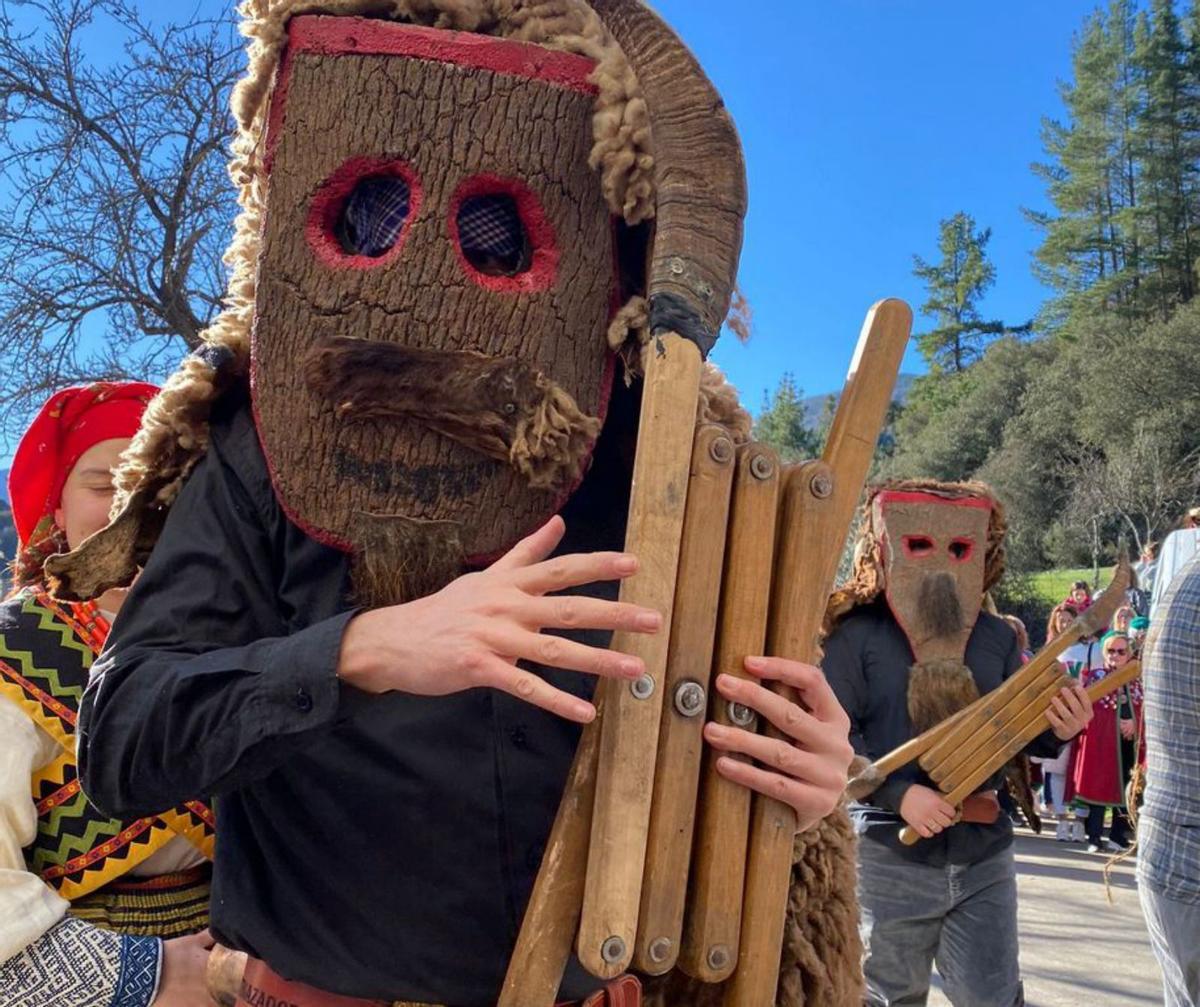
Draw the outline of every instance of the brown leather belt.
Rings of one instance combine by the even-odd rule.
[[[264,962],[251,958],[246,965],[236,1003],[238,1007],[438,1007],[414,1002],[364,999],[329,993],[299,982],[286,980],[271,970]],[[583,1001],[559,1005],[559,1007],[641,1007],[641,984],[635,976],[625,975],[610,983],[602,990]]]

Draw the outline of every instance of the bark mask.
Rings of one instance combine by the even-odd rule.
[[[908,640],[916,661],[909,678],[909,713],[915,731],[922,732],[979,697],[973,679],[964,662],[966,646],[980,612],[984,590],[987,545],[992,501],[974,496],[945,497],[932,492],[884,491],[873,499],[872,520],[879,545],[887,603]]]
[[[299,16],[289,21],[288,47],[275,89],[265,149],[268,183],[252,341],[252,391],[256,422],[277,495],[290,518],[315,538],[357,555],[356,584],[365,601],[394,601],[433,590],[459,573],[464,562],[492,557],[556,512],[581,478],[600,430],[614,371],[605,333],[618,296],[612,216],[590,163],[594,93],[591,59],[523,43],[364,18]]]

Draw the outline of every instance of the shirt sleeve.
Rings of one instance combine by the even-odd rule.
[[[850,720],[850,740],[856,754],[870,760],[872,756],[866,739],[863,721],[867,712],[868,690],[861,655],[849,633],[836,631],[825,641],[822,668],[831,687]],[[910,765],[902,768],[888,777],[866,800],[870,804],[895,812],[904,794],[915,781],[915,772]]]
[[[13,703],[0,696],[0,778],[0,961],[6,961],[40,937],[62,919],[68,904],[36,875],[28,871],[22,850],[36,838],[37,813],[31,792],[30,777],[52,758],[57,745],[28,719]],[[0,1003],[10,1002],[0,994]]]
[[[80,709],[78,754],[82,783],[90,799],[106,814],[126,818],[148,815],[192,798],[219,794],[268,774],[292,753],[329,729],[338,719],[340,684],[335,675],[344,628],[354,612],[331,616],[289,635],[279,599],[281,581],[297,573],[277,570],[273,557],[322,549],[283,519],[275,519],[252,494],[254,484],[218,455],[215,439],[173,505],[153,554],[124,604],[106,650],[95,667]]]
[[[157,938],[119,935],[68,916],[19,952],[0,963],[0,1001],[7,1007],[150,1007],[156,997],[162,967],[162,942]]]

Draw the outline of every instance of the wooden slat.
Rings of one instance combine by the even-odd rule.
[[[1046,691],[1040,704],[1032,707],[1017,730],[1013,731],[1002,745],[989,751],[985,759],[982,754],[954,788],[944,796],[947,802],[957,806],[980,787],[1010,759],[1050,726],[1046,713],[1050,700],[1061,688],[1073,683],[1065,675],[1062,680]],[[1139,662],[1131,662],[1116,674],[1105,678],[1089,687],[1086,692],[1093,703],[1137,678],[1141,671]],[[914,845],[922,837],[910,826],[905,826],[900,833],[901,841],[908,845]]]
[[[710,749],[704,755],[687,905],[679,966],[688,974],[709,983],[721,981],[731,974],[737,962],[751,795],[747,789],[724,778],[715,770],[718,753]],[[780,466],[775,452],[760,444],[750,444],[739,450],[732,497],[713,666],[714,673],[749,679],[743,663],[746,656],[764,652],[780,484]],[[754,721],[738,725],[727,702],[715,695],[710,705],[710,719],[725,726],[755,727]]]
[[[584,728],[510,962],[497,1007],[553,1007],[571,951],[581,911],[588,846],[593,809],[600,730],[604,712],[604,696],[601,690],[596,699],[597,718]]]
[[[669,971],[678,959],[689,871],[703,741],[702,730],[706,717],[735,455],[734,443],[722,428],[708,425],[697,432],[691,467],[672,624],[647,852],[634,965],[640,971],[654,976]],[[682,688],[698,706],[677,708],[676,695]]]
[[[824,453],[822,465],[807,465],[790,474],[785,488],[767,653],[811,663],[817,657],[819,628],[841,555],[888,410],[911,327],[912,311],[901,300],[889,299],[877,303],[868,311]],[[739,962],[724,996],[725,1007],[767,1007],[774,1003],[781,958],[796,822],[792,808],[758,794],[754,797]],[[794,690],[780,689],[781,694],[795,700]]]
[[[961,745],[947,754],[943,761],[936,764],[922,765],[935,783],[941,783],[972,760],[973,756],[985,746],[990,738],[1000,735],[1025,712],[1045,688],[1057,681],[1061,677],[1062,667],[1057,661],[1051,666],[1047,667],[1028,679],[990,718]]]
[[[595,803],[577,953],[585,968],[601,978],[614,978],[626,969],[634,953],[669,637],[668,631],[653,635],[615,633],[611,648],[642,657],[654,688],[642,699],[628,680],[605,680],[606,713],[602,723]],[[670,626],[694,434],[701,362],[698,347],[677,335],[654,336],[647,350],[644,387],[625,550],[639,556],[640,572],[622,583],[621,600],[657,609]]]

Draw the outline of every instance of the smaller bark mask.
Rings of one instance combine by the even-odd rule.
[[[966,646],[979,614],[984,590],[985,561],[991,505],[987,499],[965,497],[951,500],[931,493],[884,491],[875,498],[872,518],[878,532],[885,576],[885,593],[890,608],[906,636],[918,664],[964,661]]]

